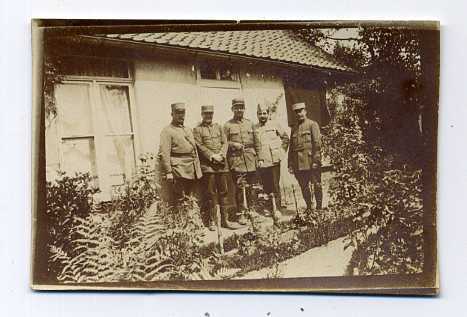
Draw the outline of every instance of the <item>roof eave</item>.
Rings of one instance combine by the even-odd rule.
[[[160,50],[168,50],[189,53],[196,55],[199,54],[226,58],[230,58],[234,57],[238,59],[252,61],[258,61],[275,64],[275,65],[291,67],[304,70],[313,70],[319,72],[331,74],[332,73],[338,75],[357,75],[357,72],[350,70],[340,70],[332,68],[328,68],[311,65],[305,65],[303,64],[258,57],[244,55],[199,48],[184,47],[164,44],[140,42],[129,40],[118,39],[101,36],[86,36],[80,36],[81,38],[102,43],[123,44],[134,47],[139,47],[143,46],[145,47],[156,48]]]

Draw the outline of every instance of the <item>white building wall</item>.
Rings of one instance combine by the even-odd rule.
[[[278,100],[277,111],[273,118],[281,123],[283,127],[288,129],[287,122],[287,112],[284,87],[282,79],[273,74],[259,70],[250,71],[246,70],[240,71],[241,77],[241,81],[243,94],[247,105],[246,112],[246,116],[255,122],[257,122],[257,114],[256,116],[257,106],[260,103],[272,103]]]
[[[287,132],[290,137],[290,128],[288,127],[287,110],[284,87],[282,79],[272,74],[258,70],[252,72],[244,71],[241,74],[242,86],[246,102],[249,106],[247,109],[247,116],[257,122],[256,112],[258,103],[271,102],[278,101],[277,110],[273,117]],[[281,177],[280,182],[282,187],[286,187],[288,188],[292,185],[298,186],[298,185],[294,177],[288,172],[287,161],[287,155],[284,151],[281,166]],[[300,201],[300,205],[305,203]]]
[[[170,104],[176,102],[186,102],[187,108],[185,125],[192,128],[201,121],[200,108],[202,104],[213,104],[215,108],[214,120],[223,124],[232,117],[231,106],[231,99],[238,97],[244,97],[246,105],[246,117],[254,122],[257,122],[256,112],[258,103],[279,101],[276,118],[288,131],[287,122],[287,115],[284,88],[282,79],[270,73],[254,71],[240,70],[240,84],[237,88],[233,87],[227,88],[209,88],[203,85],[197,78],[195,63],[164,60],[135,61],[135,75],[134,94],[135,92],[137,134],[141,145],[140,153],[157,151],[159,142],[159,136],[163,127],[169,124],[171,120],[170,111]]]
[[[158,152],[159,138],[162,128],[171,122],[170,110],[170,104],[174,102],[183,102],[187,103],[187,109],[185,125],[192,128],[201,120],[200,109],[201,104],[213,104],[215,108],[214,120],[223,124],[232,117],[231,106],[231,100],[236,97],[244,97],[246,105],[246,117],[256,123],[257,119],[257,103],[274,102],[278,101],[277,110],[274,117],[290,135],[290,128],[288,127],[287,112],[283,80],[270,72],[256,68],[244,67],[239,70],[240,84],[238,88],[205,88],[197,79],[196,69],[194,63],[186,62],[174,62],[158,60],[135,62],[135,83],[134,88],[137,113],[136,121],[138,125],[137,131],[141,146],[140,153],[151,152]],[[285,152],[281,168],[281,185],[288,187],[292,184],[297,186],[295,178],[288,172]]]
[[[246,117],[256,123],[257,119],[256,113],[258,103],[268,102],[272,103],[277,101],[277,111],[273,116],[289,133],[285,95],[283,81],[270,71],[245,64],[239,71],[240,81],[224,87],[220,85],[214,88],[197,79],[197,71],[194,60],[162,59],[152,59],[134,61],[134,83],[131,95],[132,109],[132,121],[135,134],[135,144],[136,156],[149,152],[157,153],[159,145],[160,131],[171,122],[170,104],[177,102],[185,102],[187,106],[186,126],[193,127],[201,120],[200,106],[204,104],[213,104],[215,108],[215,121],[223,124],[232,117],[231,106],[231,99],[238,97],[244,97],[246,105]],[[56,127],[53,123],[46,131],[46,157],[48,179],[53,179],[55,170],[59,167],[59,142],[56,132]],[[287,171],[286,158],[285,152],[281,169],[282,173],[281,183],[286,186],[296,181]]]
[[[173,62],[167,61],[147,60],[135,62],[134,70],[135,79],[134,88],[136,113],[135,120],[137,132],[140,143],[140,153],[151,152],[157,152],[159,144],[159,137],[162,129],[171,122],[170,110],[170,105],[175,102],[185,102],[187,105],[187,116],[186,120],[187,124],[192,124],[196,119],[195,114],[199,114],[199,107],[196,102],[199,98],[199,90],[196,84],[196,75],[194,65],[187,63]]]

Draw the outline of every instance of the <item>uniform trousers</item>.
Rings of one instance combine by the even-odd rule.
[[[214,206],[218,204],[222,207],[225,206],[227,196],[228,192],[228,178],[227,180],[228,173],[223,172],[217,173],[209,173],[205,172],[203,176],[203,183],[205,187],[206,191],[206,197],[209,208],[213,208]]]
[[[235,194],[236,199],[237,209],[238,213],[242,213],[244,209],[243,193],[242,188],[244,183],[246,182],[246,195],[248,206],[249,207],[251,206],[254,200],[252,186],[257,183],[257,178],[256,171],[252,172],[232,172],[232,176],[235,183],[236,195]]]
[[[280,197],[281,199],[280,192],[280,163],[272,166],[259,169],[259,174],[261,178],[262,183],[264,192],[268,194],[274,193],[274,197],[278,200],[278,206],[280,206]]]
[[[194,195],[196,180],[194,179],[189,179],[176,177],[171,181],[166,181],[166,183],[168,194],[168,202],[170,206],[175,206],[186,196],[190,196]]]
[[[314,188],[314,193],[318,209],[322,207],[322,193],[321,176],[321,172],[320,168],[315,168],[317,169],[313,169],[301,171],[296,171],[294,174],[298,182],[301,189],[302,194],[307,206],[307,208],[311,209],[311,193],[309,185],[310,181]]]

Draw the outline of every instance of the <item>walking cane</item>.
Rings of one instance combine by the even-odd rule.
[[[308,186],[308,188],[310,195],[310,202],[313,203],[315,201],[314,196],[314,187],[312,183],[310,182],[309,181],[307,188]],[[310,218],[314,219],[312,210],[308,210]]]
[[[221,219],[220,208],[219,204],[215,204],[216,219],[217,235],[218,239],[219,247],[220,254],[223,255],[224,253],[224,243],[222,234],[221,229]]]
[[[272,211],[273,225],[279,226],[278,225],[278,221],[276,221],[277,206],[276,205],[275,197],[274,193],[271,193],[272,205]]]
[[[246,174],[245,175],[244,179],[242,179],[242,192],[243,202],[244,212],[248,212],[248,214],[250,214],[248,208],[247,198],[246,193],[246,182],[247,182],[246,178]],[[241,151],[242,153],[243,162],[244,164],[246,173],[248,172],[248,167],[244,151],[244,149],[243,147]],[[244,143],[241,131],[240,134],[241,140],[242,142],[242,146]]]
[[[310,200],[313,204],[313,202],[317,203],[315,202],[314,191],[314,186],[311,181],[310,183],[309,181],[308,185],[308,189],[310,193]]]
[[[246,193],[246,180],[243,180],[242,183],[242,192],[243,202],[243,206],[245,210],[248,210],[248,205]]]
[[[274,193],[271,193],[272,203],[272,209],[273,213],[277,211],[277,206],[276,204],[275,197]]]
[[[295,219],[298,225],[301,222],[299,210],[296,196],[295,187],[296,186],[292,185],[292,190],[294,201],[296,213],[296,215]]]
[[[288,205],[287,193],[285,187],[286,186],[281,186],[283,187],[280,187],[283,192],[283,196],[285,201],[285,206],[284,203],[279,207],[286,206]]]

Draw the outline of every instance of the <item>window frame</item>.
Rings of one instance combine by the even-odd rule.
[[[133,65],[128,59],[122,58],[116,58],[112,57],[112,58],[96,56],[71,55],[70,55],[69,54],[61,56],[64,58],[78,59],[82,59],[82,62],[85,62],[86,59],[90,60],[99,61],[111,61],[115,62],[117,61],[126,63],[126,73],[127,77],[110,76],[92,75],[77,75],[67,74],[64,69],[60,68],[59,71],[63,77],[72,80],[78,80],[82,79],[87,80],[92,80],[98,78],[98,79],[107,80],[113,81],[114,80],[130,82],[134,82],[133,69]]]
[[[60,107],[57,104],[57,132],[57,136],[59,160],[59,169],[65,165],[64,154],[63,141],[75,139],[90,138],[94,139],[95,154],[96,176],[98,180],[100,192],[97,199],[103,201],[109,201],[112,197],[112,186],[110,182],[111,175],[107,175],[108,170],[106,167],[104,151],[105,137],[110,136],[128,136],[132,139],[134,158],[133,175],[136,171],[138,163],[138,158],[141,154],[141,144],[140,144],[135,101],[134,83],[129,70],[130,78],[103,77],[91,76],[85,76],[65,75],[58,85],[77,84],[83,84],[88,86],[89,101],[91,110],[91,122],[93,129],[92,134],[82,135],[64,135],[62,116]],[[101,102],[100,87],[103,85],[107,85],[127,87],[128,91],[129,116],[131,131],[128,133],[106,133],[103,128],[95,122],[98,115],[98,108]]]
[[[230,65],[233,73],[237,78],[236,80],[232,80],[220,79],[220,70],[219,68],[225,65],[229,66],[230,63],[225,63],[213,61],[211,62],[205,60],[197,61],[196,68],[196,72],[197,84],[202,87],[210,88],[214,88],[241,89],[241,85],[240,72],[232,65]],[[206,63],[211,64],[216,70],[216,77],[219,79],[203,79],[201,75],[201,65]]]

